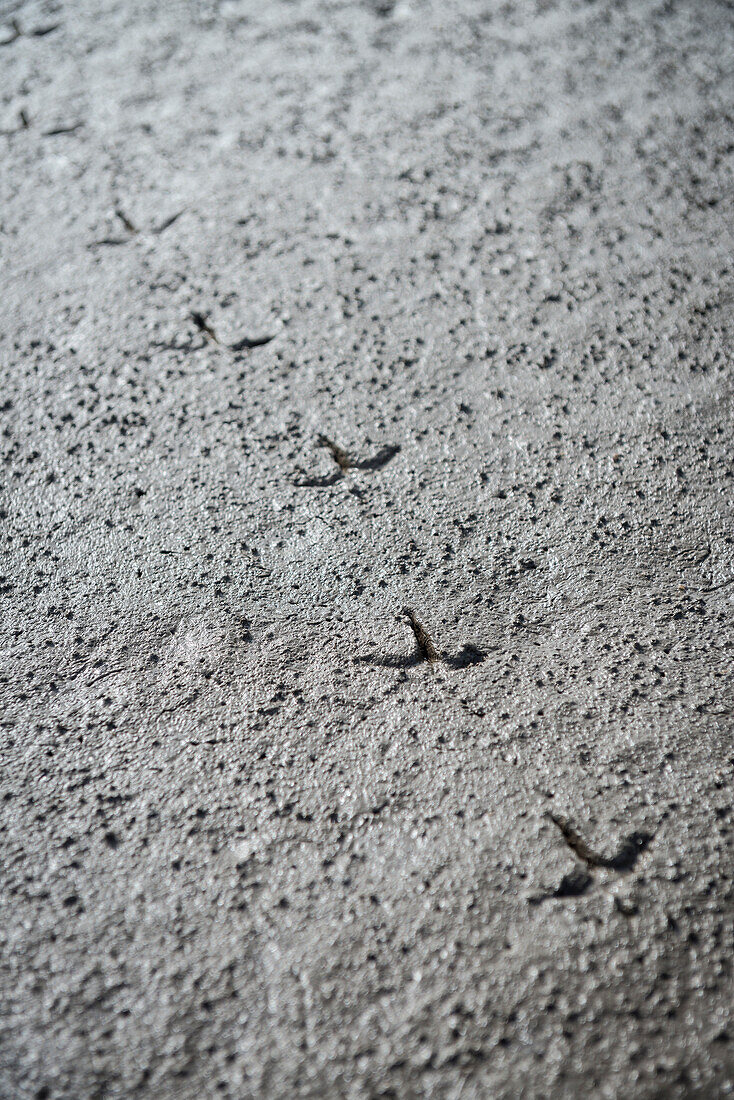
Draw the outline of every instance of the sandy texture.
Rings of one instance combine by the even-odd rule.
[[[0,330],[2,373],[2,911],[0,915],[0,1095],[4,1098],[439,1098],[716,1097],[734,1094],[734,865],[731,604],[734,592],[732,437],[734,8],[722,0],[219,1],[4,3],[0,23]]]

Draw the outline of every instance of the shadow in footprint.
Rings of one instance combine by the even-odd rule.
[[[386,668],[411,668],[426,663],[425,657],[419,651],[407,656],[370,654],[356,658],[356,663]],[[437,664],[443,664],[450,668],[461,670],[480,664],[486,659],[486,654],[473,645],[465,645],[456,657],[450,657],[440,654],[437,659]]]
[[[643,831],[635,831],[623,840],[617,852],[610,857],[591,848],[570,820],[549,811],[547,815],[560,831],[568,847],[589,866],[605,868],[621,873],[631,872],[634,868],[640,856],[649,846],[654,838],[653,834]]]
[[[184,212],[183,208],[167,218],[156,226],[153,227],[151,231],[154,235],[159,235],[172,226],[181,216]]]
[[[129,242],[130,238],[128,237],[110,237],[90,242],[87,246],[88,249],[93,249],[98,247],[111,246],[120,246]]]
[[[418,654],[413,654],[408,656],[394,655],[368,654],[368,655],[357,657],[354,663],[368,665],[375,667],[405,669],[415,667],[424,662]]]
[[[353,469],[368,471],[379,470],[389,463],[401,449],[399,445],[391,444],[383,446],[377,453],[370,458],[360,459],[356,458],[341,446],[322,433],[317,438],[317,446],[328,450],[334,461],[343,473]]]
[[[372,458],[351,462],[356,469],[373,471],[380,469],[386,465],[399,453],[401,449],[399,445],[388,445],[383,447]]]
[[[228,345],[231,351],[236,352],[240,352],[260,347],[266,345],[275,339],[275,334],[267,334],[256,337],[245,337],[234,343]]]
[[[465,669],[482,663],[487,658],[487,653],[479,648],[471,644],[465,644],[456,656],[451,657],[444,655],[443,660],[446,665],[454,669]]]
[[[586,893],[594,883],[593,876],[583,869],[575,869],[563,876],[558,886],[554,889],[532,896],[528,899],[531,904],[536,905],[548,900],[580,897]]]

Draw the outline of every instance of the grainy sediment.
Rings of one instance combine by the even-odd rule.
[[[0,966],[0,1098],[228,1098],[675,1098],[726,1096],[734,1091],[732,819],[732,336],[732,6],[724,0],[463,0],[203,2],[12,2],[0,15],[0,392],[2,592]],[[431,676],[397,611],[408,601],[442,649],[441,676]]]

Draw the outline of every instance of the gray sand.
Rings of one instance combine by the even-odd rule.
[[[734,6],[722,0],[357,0],[4,2],[0,24],[0,354],[2,366],[2,911],[0,915],[0,1095],[5,1098],[439,1098],[716,1097],[734,1094],[734,865],[731,606],[734,590],[732,426]],[[408,606],[440,658],[429,661],[402,609]]]

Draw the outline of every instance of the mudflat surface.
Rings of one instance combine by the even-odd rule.
[[[2,361],[2,911],[0,915],[0,1095],[4,1098],[397,1097],[715,1097],[734,1093],[734,866],[731,603],[734,593],[732,438],[734,13],[730,2],[671,0],[176,2],[84,0],[3,5],[0,22],[0,353]],[[425,661],[402,609],[410,607],[441,658]]]

